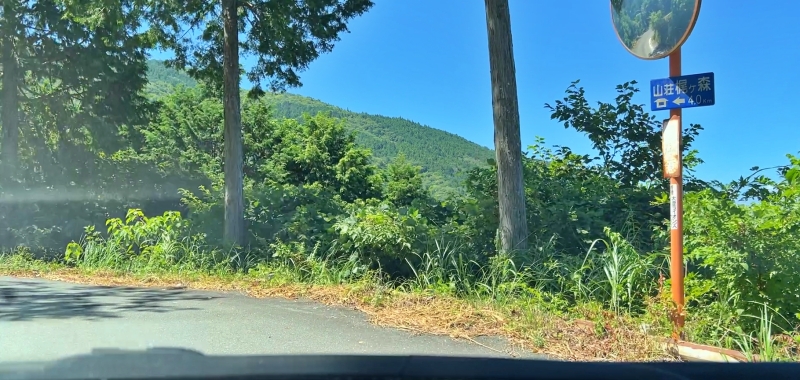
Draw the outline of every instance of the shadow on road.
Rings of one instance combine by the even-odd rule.
[[[172,290],[144,288],[95,286],[82,286],[50,282],[4,280],[0,282],[0,321],[23,321],[39,319],[58,319],[79,318],[88,320],[121,317],[121,313],[140,312],[162,313],[197,309],[199,308],[186,306],[187,301],[207,301],[218,297],[186,293],[181,289]]]

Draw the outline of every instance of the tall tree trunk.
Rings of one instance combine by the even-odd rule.
[[[223,56],[223,74],[224,122],[224,168],[225,190],[225,216],[224,237],[227,243],[239,246],[245,246],[245,236],[243,186],[243,144],[240,107],[240,76],[238,42],[238,7],[237,0],[221,0],[224,29]]]
[[[497,165],[499,212],[499,222],[501,249],[506,252],[526,250],[528,233],[526,217],[524,184],[523,180],[519,114],[509,8],[508,0],[485,0],[486,16],[491,75],[494,124],[494,137]]]
[[[0,160],[2,160],[3,170],[2,176],[16,175],[18,163],[19,129],[19,96],[18,91],[19,69],[16,55],[15,42],[16,30],[15,25],[18,21],[16,17],[15,0],[3,0],[2,37],[2,56],[0,60],[2,67],[2,142],[0,146]]]

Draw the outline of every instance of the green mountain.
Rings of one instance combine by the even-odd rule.
[[[315,114],[323,111],[334,117],[343,119],[348,127],[357,133],[358,142],[372,151],[376,163],[383,166],[402,153],[410,162],[421,167],[425,181],[435,195],[442,195],[460,188],[464,174],[476,166],[485,165],[487,160],[494,157],[493,151],[454,134],[433,128],[402,118],[352,112],[312,98],[287,93],[266,95],[266,99],[272,106],[275,117],[300,118],[304,113]],[[148,90],[155,95],[167,94],[175,86],[195,86],[196,82],[186,74],[166,67],[160,61],[150,61],[148,75],[151,82]]]
[[[174,91],[174,88],[179,86],[192,87],[197,86],[197,81],[184,72],[179,71],[165,66],[161,61],[151,60],[148,63],[148,72],[147,74],[149,82],[147,88],[147,92],[156,96],[162,96]]]

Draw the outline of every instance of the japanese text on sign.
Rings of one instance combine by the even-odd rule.
[[[650,86],[651,100],[651,110],[655,111],[682,108],[689,108],[715,105],[714,73],[704,73],[691,75],[651,80]]]

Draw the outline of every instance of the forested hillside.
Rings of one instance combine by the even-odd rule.
[[[147,77],[149,82],[147,86],[147,92],[157,96],[162,96],[173,92],[175,87],[180,86],[193,87],[197,85],[197,81],[192,78],[187,74],[165,66],[162,62],[154,60],[149,60],[147,66]]]
[[[318,100],[297,95],[285,93],[285,94],[266,94],[266,102],[272,106],[273,117],[299,118],[305,113],[314,115],[320,112],[329,113],[332,117],[344,120],[348,129],[357,132],[356,139],[357,143],[371,150],[373,155],[373,162],[383,167],[400,154],[404,155],[412,165],[420,165],[424,184],[429,187],[434,195],[441,196],[460,188],[467,171],[477,166],[485,166],[488,159],[493,158],[493,151],[465,139],[457,135],[433,128],[400,117],[389,117],[352,112]],[[150,60],[148,64],[149,91],[158,95],[168,94],[174,86],[182,85],[191,87],[196,85],[195,81],[184,73],[165,67],[160,61]]]

